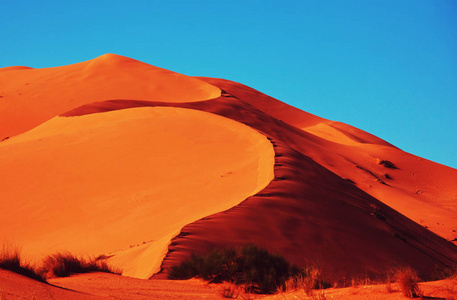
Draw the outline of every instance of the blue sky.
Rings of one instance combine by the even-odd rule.
[[[457,28],[457,2],[452,0],[320,1],[123,1],[67,1],[1,0],[0,5],[0,67],[22,65],[38,68],[64,65],[92,59],[105,53],[116,53],[187,75],[218,77],[241,82],[289,104],[328,119],[345,122],[374,134],[406,151],[443,164],[457,168]]]

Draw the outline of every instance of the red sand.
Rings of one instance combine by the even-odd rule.
[[[349,125],[320,118],[287,105],[241,84],[219,79],[205,79],[210,83],[215,85],[280,120],[313,135],[307,137],[315,143],[302,142],[292,137],[286,143],[341,177],[353,180],[359,188],[391,207],[450,241],[457,237],[457,170],[407,153],[368,133]],[[395,164],[399,169],[389,169],[379,164],[383,159]]]
[[[24,254],[36,259],[58,249],[87,254],[115,254],[110,262],[122,267],[126,275],[147,278],[162,267],[163,271],[153,278],[162,278],[170,266],[186,258],[191,252],[204,253],[211,248],[254,242],[284,255],[298,264],[312,263],[321,266],[326,276],[336,281],[359,276],[383,277],[386,271],[395,266],[410,265],[426,277],[437,267],[451,266],[457,262],[457,247],[448,241],[457,238],[457,170],[409,154],[370,134],[348,125],[323,119],[290,106],[241,84],[219,79],[188,77],[115,55],[105,55],[90,61],[63,67],[43,69],[9,68],[0,69],[0,137],[10,137],[0,143],[1,209],[5,216],[0,221],[0,236],[23,247]],[[171,238],[181,231],[167,248]]]

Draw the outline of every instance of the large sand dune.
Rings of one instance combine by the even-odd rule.
[[[1,210],[8,213],[0,221],[0,235],[23,247],[26,255],[35,258],[60,250],[82,253],[107,254],[141,245],[141,250],[136,249],[135,256],[129,255],[127,261],[123,250],[122,268],[127,275],[146,278],[156,272],[170,240],[185,225],[215,212],[224,211],[264,188],[273,177],[274,154],[272,145],[264,136],[242,124],[210,113],[180,108],[146,107],[102,113],[70,118],[56,117],[28,132],[0,143],[0,175],[2,179]]]
[[[364,275],[380,277],[391,267],[409,265],[425,276],[438,267],[451,266],[457,262],[457,247],[450,242],[457,237],[457,170],[409,154],[379,138],[349,125],[324,119],[297,109],[241,84],[221,79],[188,77],[115,55],[105,55],[87,62],[49,69],[6,68],[0,70],[0,136],[9,138],[0,143],[1,178],[0,207],[5,216],[0,220],[0,237],[23,247],[24,253],[35,260],[56,250],[69,250],[78,254],[111,255],[110,262],[122,268],[125,275],[147,278],[162,269],[154,278],[163,278],[170,266],[183,260],[192,252],[204,253],[212,248],[254,242],[284,255],[300,265],[312,263],[321,266],[326,276],[335,280]]]

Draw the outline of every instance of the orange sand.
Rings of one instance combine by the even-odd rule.
[[[84,104],[102,100],[117,99],[130,99],[179,102],[197,101],[214,98],[220,95],[220,90],[199,80],[153,66],[125,57],[112,54],[105,54],[95,59],[67,66],[39,69],[33,69],[25,67],[9,67],[0,69],[0,140],[26,131],[61,113]]]
[[[97,255],[122,251],[122,258],[113,260],[130,276],[146,278],[159,270],[161,260],[171,239],[185,225],[210,214],[228,209],[265,187],[273,176],[274,153],[271,145],[265,137],[246,126],[225,118],[200,111],[179,108],[150,107],[130,109],[70,118],[56,117],[28,132],[0,143],[0,177],[4,178],[0,199],[16,199],[1,202],[0,236],[5,237],[14,244],[21,245],[26,255],[35,259],[58,250]],[[142,245],[134,251],[129,247]]]
[[[56,278],[50,280],[50,285],[38,282],[7,271],[0,270],[0,299],[127,299],[225,299],[221,295],[222,285],[216,284],[208,284],[200,280],[194,279],[182,281],[154,280],[144,280],[103,273],[96,273],[77,275],[66,278]],[[392,283],[389,290],[385,284],[375,285],[365,285],[359,284],[345,288],[332,288],[324,290],[316,290],[309,297],[303,290],[285,292],[273,295],[240,294],[238,299],[262,299],[266,300],[303,299],[319,299],[325,297],[325,299],[337,299],[341,300],[350,299],[360,300],[365,299],[407,299],[401,292],[398,284]],[[429,297],[423,299],[454,299],[457,292],[457,279],[452,279],[419,283],[420,288],[424,296]]]
[[[81,292],[64,289],[36,281],[9,271],[0,269],[0,299],[4,300],[17,299],[66,299],[71,300],[102,299],[104,298],[86,294]]]

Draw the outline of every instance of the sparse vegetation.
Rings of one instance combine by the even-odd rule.
[[[385,167],[385,168],[394,169],[398,169],[398,167],[393,163],[387,160],[380,160],[379,163],[381,165]]]
[[[395,276],[398,283],[401,291],[403,295],[409,298],[419,297],[421,295],[421,291],[419,286],[418,283],[419,279],[415,271],[410,268],[403,268],[398,270],[397,270]]]
[[[4,245],[0,254],[0,269],[8,270],[13,272],[27,277],[41,282],[46,282],[46,279],[35,271],[35,270],[30,264],[25,262],[21,259],[21,255],[19,250],[11,246]]]
[[[70,253],[66,252],[63,252],[48,256],[44,261],[41,271],[42,274],[46,274],[47,277],[65,277],[69,276],[73,274],[95,272],[105,272],[109,273],[120,274],[120,272],[108,266],[104,260],[95,258],[89,259],[78,257]]]
[[[266,294],[273,293],[284,286],[287,280],[292,277],[302,275],[308,275],[296,266],[291,264],[282,256],[269,253],[266,249],[260,248],[253,244],[249,244],[239,248],[232,248],[220,250],[215,249],[206,255],[198,255],[192,254],[190,258],[179,264],[172,267],[168,275],[169,279],[187,279],[198,277],[213,283],[229,282],[239,285],[244,285],[247,292],[266,293]]]
[[[393,180],[392,179],[394,178],[392,176],[386,173],[385,175],[384,173],[384,177],[387,179]]]
[[[325,289],[331,286],[323,280],[321,274],[320,269],[315,267],[311,267],[304,270],[300,273],[289,278],[285,283],[281,290],[282,291],[295,291],[302,290],[309,296],[314,296],[314,289]]]
[[[386,290],[388,293],[392,293],[393,291],[391,279],[391,275],[389,274],[388,273],[386,280]]]

